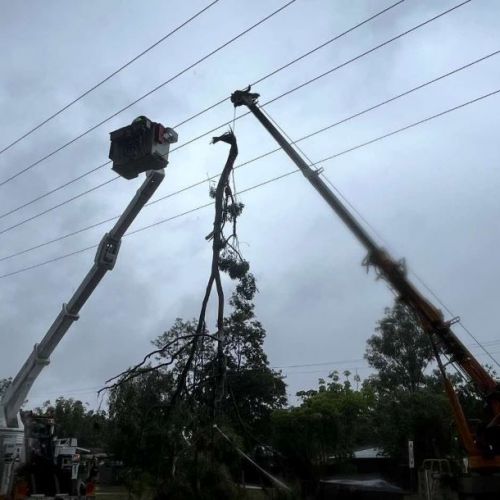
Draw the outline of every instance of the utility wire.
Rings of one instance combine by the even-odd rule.
[[[123,112],[178,78],[229,45],[245,35],[277,14],[295,2],[297,0],[290,0],[279,8],[230,39],[190,65],[130,103],[107,117],[59,147],[4,180],[0,182],[1,187],[64,149],[77,141],[91,132],[109,121]]]
[[[385,45],[427,24],[468,2],[465,2],[436,16],[387,41],[382,44],[338,65],[323,73],[277,96],[271,100],[261,105],[261,108],[286,96],[287,96],[300,89],[359,59]],[[172,153],[180,149],[201,139],[225,126],[229,125],[242,118],[250,114],[250,112],[246,112],[226,122],[222,123],[198,136],[193,138],[174,148],[170,152]],[[275,74],[283,68],[287,67],[317,50],[326,44],[322,44],[283,66],[256,81],[260,82],[266,79],[269,75]],[[111,161],[108,161],[84,173],[73,180],[66,183],[62,186],[51,191],[55,191],[82,178],[111,163]],[[29,205],[52,193],[49,192],[34,199],[6,213],[0,215],[0,219]],[[226,99],[223,99],[203,111],[197,113],[174,127],[174,128],[184,124],[218,105],[223,103]],[[367,20],[359,24],[360,27]],[[394,3],[393,7],[399,5]],[[8,178],[5,182],[9,182]],[[376,17],[376,15],[369,19]]]
[[[378,12],[341,33],[333,37],[303,54],[251,83],[250,85],[254,86],[262,82],[302,60],[350,33],[391,10],[405,1],[406,0],[399,0],[399,1]],[[179,127],[200,116],[226,102],[230,96],[227,96],[202,110],[192,115],[176,125],[173,128]]]
[[[494,56],[500,54],[500,50],[497,50],[454,69],[387,99],[324,127],[305,136],[293,142],[296,146],[297,143],[310,138],[320,133],[324,132],[381,107],[437,82],[489,59]],[[5,233],[67,204],[118,179],[119,175],[111,179],[99,184],[82,193],[78,194],[39,213],[18,222],[0,231],[0,235]],[[383,241],[382,237],[378,234],[376,230],[330,181],[325,175],[325,179],[341,197],[365,223],[379,239]],[[147,204],[146,206],[156,203],[184,191],[195,187],[209,180],[216,178],[218,176],[213,176],[209,179],[205,179],[174,193],[157,199]],[[41,198],[41,196],[25,204],[4,214],[0,215],[0,219],[24,207]],[[0,259],[0,262],[26,252],[22,251]],[[277,148],[270,152],[265,155],[281,150]],[[39,245],[31,248],[32,249],[39,248]],[[279,127],[270,116],[268,117]],[[71,234],[77,234],[82,231],[78,231]],[[245,164],[252,162],[256,160],[251,160]],[[57,188],[51,191],[55,191],[61,188]],[[97,227],[93,225],[88,228]],[[170,152],[174,152],[177,148]],[[108,164],[108,162],[100,166]]]
[[[109,80],[160,44],[194,20],[213,6],[220,1],[218,0],[214,0],[161,38],[127,62],[115,70],[109,75],[90,88],[55,112],[26,132],[0,150],[0,155],[2,154],[46,124],[65,111]]]
[[[422,278],[413,271],[411,271],[412,274],[420,283],[450,315],[453,319],[455,316],[453,313],[439,297],[434,291],[434,290],[427,285]],[[486,355],[500,368],[500,364],[497,360],[486,348],[472,333],[460,320],[458,323],[465,332],[474,340],[477,345],[484,353]]]
[[[34,215],[24,219],[12,225],[0,230],[0,235],[4,234],[31,221],[35,220],[40,217],[49,213],[56,209],[64,206],[69,203],[86,195],[118,179],[119,175],[112,178],[87,190],[72,197],[66,200],[44,210]]]
[[[364,358],[355,358],[357,359],[334,360],[322,362],[274,366],[270,366],[266,368],[259,369],[243,370],[254,372],[272,370],[281,370],[293,368],[325,367],[325,369],[339,365],[355,363],[362,363],[366,361]],[[31,400],[41,400],[50,396],[58,396],[64,393],[71,395],[75,394],[87,394],[96,393],[102,386],[90,386],[88,387],[82,387],[73,389],[69,388],[54,389],[49,393],[44,393],[46,396],[34,396]],[[301,374],[306,373],[319,373],[324,372],[324,369],[312,372],[292,371],[285,373],[285,375]],[[367,366],[357,366],[356,370],[365,370],[372,367]],[[229,373],[228,376],[241,376],[241,373]]]
[[[405,0],[401,0],[387,8],[382,10],[340,34],[335,36],[282,66],[276,69],[252,83],[253,86],[261,82],[309,56],[328,45],[336,40],[360,27],[403,2]],[[106,162],[55,188],[46,193],[39,196],[11,210],[0,215],[0,219],[5,217],[48,196],[61,189],[110,164],[111,160]],[[173,128],[177,128],[202,115],[212,109],[224,103],[230,96],[225,97],[225,98],[198,112],[174,126]],[[221,124],[218,128],[225,126]]]
[[[341,196],[344,201],[372,231],[378,237],[382,240],[375,229],[360,212],[336,187],[322,171],[320,174],[332,188]],[[413,271],[411,271],[418,281],[422,284],[450,315],[452,317],[456,316],[452,312],[443,302],[433,290]],[[460,325],[469,335],[489,358],[500,368],[500,364],[477,338],[459,321]],[[263,113],[267,115],[268,119],[273,123],[291,143],[292,141],[290,137],[270,115],[267,111],[262,110]],[[295,146],[298,150],[309,162],[312,166],[312,161],[302,149],[298,146]],[[500,51],[497,51],[489,56],[499,53]],[[471,65],[467,65],[461,68],[468,67]]]
[[[326,71],[287,91],[280,94],[272,99],[260,105],[260,109],[297,91],[346,66],[407,35],[448,14],[471,1],[467,0],[454,6],[427,20],[411,28],[360,54],[341,63]],[[176,151],[213,133],[223,127],[230,125],[235,121],[249,115],[251,112],[247,111],[189,140],[172,149],[171,152]]]
[[[397,129],[334,154],[328,156],[314,163],[312,166],[327,162],[340,156],[375,143],[384,139],[390,137],[419,125],[425,123],[471,104],[475,103],[492,96],[500,93],[500,89],[488,93],[461,104]],[[0,279],[19,274],[26,271],[72,256],[97,247],[97,245],[93,245],[88,247],[45,261],[1,275]],[[138,229],[129,233],[125,236],[133,234],[181,217],[212,205],[214,203],[207,203],[177,215],[156,222]],[[301,171],[297,169],[265,181],[240,191],[239,194],[242,194],[289,176]],[[256,158],[262,158],[274,152],[273,150]],[[250,160],[255,161],[256,159]]]

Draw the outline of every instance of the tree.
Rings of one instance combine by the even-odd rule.
[[[430,342],[423,330],[418,319],[409,307],[400,302],[396,302],[392,309],[387,308],[383,319],[379,321],[374,334],[367,341],[367,347],[365,356],[370,366],[377,370],[376,380],[381,387],[389,390],[400,389],[413,393],[420,388],[426,385],[428,381],[425,370],[432,358],[433,354]]]
[[[269,431],[270,415],[274,409],[283,407],[286,403],[286,386],[280,373],[276,372],[269,368],[269,363],[263,347],[266,332],[262,325],[255,317],[253,300],[257,290],[254,276],[247,272],[239,280],[229,302],[232,309],[231,313],[224,321],[224,353],[226,368],[226,388],[220,409],[230,425],[239,429],[245,433],[250,426],[263,440]],[[193,392],[192,398],[205,407],[204,412],[210,413],[215,401],[215,381],[217,377],[217,354],[210,339],[202,339],[187,380]],[[153,344],[158,347],[170,345],[168,349],[158,355],[160,359],[170,359],[183,343],[173,342],[177,338],[182,338],[190,335],[195,330],[195,321],[187,322],[177,319],[173,327],[155,340]],[[176,357],[176,363],[173,369],[175,375],[185,364],[184,354]]]
[[[230,176],[238,151],[236,139],[232,131],[213,139],[230,144],[229,155],[215,188],[211,188],[210,193],[214,200],[215,211],[213,229],[205,238],[212,243],[212,257],[209,277],[197,319],[189,321],[177,319],[173,326],[152,343],[156,348],[145,356],[140,362],[107,382],[111,395],[110,412],[114,421],[127,432],[141,437],[134,441],[134,446],[142,448],[135,456],[142,457],[151,448],[145,441],[143,425],[137,428],[137,420],[153,426],[152,435],[158,443],[165,434],[167,443],[155,461],[162,470],[156,475],[169,479],[162,487],[163,494],[175,483],[177,492],[185,488],[192,492],[183,496],[200,497],[200,476],[210,470],[211,477],[225,477],[224,463],[235,463],[234,457],[230,460],[221,460],[220,454],[225,452],[228,443],[218,444],[213,423],[225,427],[230,434],[236,426],[250,437],[256,431],[263,433],[273,409],[280,407],[286,402],[284,382],[280,374],[270,370],[263,348],[265,330],[255,318],[253,300],[257,290],[254,277],[249,271],[250,265],[241,255],[236,230],[237,220],[243,209],[243,204],[238,201],[230,186]],[[229,302],[233,312],[227,317],[225,309],[225,298],[222,282],[223,272],[237,284]],[[206,317],[213,288],[216,292],[216,320],[214,333],[210,332]],[[133,453],[116,446],[117,454],[130,457]],[[135,419],[126,414],[129,402],[135,410]],[[138,466],[152,470],[145,458]],[[221,493],[215,483],[213,494],[219,498]],[[145,422],[139,416],[145,412],[149,415]],[[147,407],[159,408],[155,415]]]
[[[79,446],[94,448],[103,448],[107,446],[108,426],[107,414],[103,411],[88,409],[86,404],[81,401],[70,398],[58,397],[53,405],[49,400],[45,402],[42,407],[33,409],[36,414],[50,416],[54,418],[55,424],[55,435],[60,438],[77,437]]]
[[[389,455],[400,460],[407,460],[407,443],[410,439],[414,441],[415,456],[417,463],[426,458],[445,456],[452,449],[453,437],[453,420],[448,401],[442,390],[442,385],[438,375],[429,368],[433,355],[430,343],[418,320],[408,307],[400,302],[396,302],[392,309],[386,309],[384,317],[378,323],[375,334],[368,339],[365,357],[371,367],[376,369],[377,373],[364,382],[364,386],[374,391],[375,401],[373,417],[375,434],[380,444]]]
[[[11,378],[2,378],[4,379],[0,379],[0,398],[2,397],[5,392],[5,391],[10,384],[12,380]]]
[[[167,399],[171,392],[173,387],[172,375],[160,370],[146,373],[118,386],[111,391],[109,399],[109,416],[111,423],[109,441],[111,451],[128,466],[133,469],[139,469],[152,475],[158,475],[166,469],[171,469],[172,463],[167,463],[183,434],[171,432],[175,427],[172,422],[164,422],[163,413]],[[165,447],[169,447],[170,453],[166,452]]]
[[[208,336],[200,339],[196,352],[186,376],[186,396],[172,408],[170,404],[172,394],[189,356],[189,350],[184,348],[196,331],[197,320],[185,321],[178,317],[170,329],[152,342],[157,349],[151,367],[145,366],[142,374],[116,386],[110,391],[109,416],[112,423],[111,451],[129,466],[135,477],[145,472],[151,482],[168,497],[173,489],[183,492],[185,498],[197,498],[196,485],[211,479],[217,498],[223,498],[217,478],[222,481],[236,474],[239,460],[235,452],[215,435],[212,427],[218,378],[218,363],[217,348]],[[271,429],[271,413],[286,403],[286,387],[281,375],[270,369],[263,347],[266,331],[255,316],[253,299],[257,290],[254,277],[248,272],[240,279],[230,300],[231,312],[224,320],[224,353],[226,368],[226,389],[219,406],[220,413],[217,422],[244,448],[251,449],[260,440],[268,441]]]
[[[351,458],[356,447],[367,442],[371,435],[370,409],[372,404],[372,394],[368,389],[354,390],[350,381],[350,371],[344,371],[344,378],[342,382],[338,371],[333,371],[326,381],[320,378],[318,390],[302,391],[296,394],[302,398],[301,406],[273,412],[274,445],[284,456],[295,474],[305,479],[312,479],[318,475],[322,467],[333,460],[340,464]]]

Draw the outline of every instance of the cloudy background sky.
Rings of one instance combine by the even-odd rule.
[[[498,108],[500,93],[489,98],[321,164],[327,176],[372,225],[395,257],[406,257],[408,265],[492,352],[500,351],[500,334],[497,321],[500,231]],[[289,393],[312,387],[332,369],[351,369],[366,377],[365,343],[393,297],[384,284],[362,269],[363,249],[302,176],[296,174],[241,195],[246,206],[239,229],[242,248],[258,280],[257,315],[267,329],[266,349],[272,366],[285,367]],[[207,208],[124,239],[117,265],[86,304],[78,321],[63,340],[28,397],[33,405],[64,394],[96,403],[95,392],[105,380],[141,358],[150,348],[150,341],[170,327],[176,317],[196,317],[209,271],[210,247],[204,239],[211,227],[212,209]],[[0,22],[0,146],[6,145],[82,93],[209,3],[202,1],[10,2],[3,0]],[[397,1],[297,0],[280,13],[158,91],[19,177],[0,187],[0,215],[105,162],[108,154],[108,133],[142,114],[171,127]],[[474,0],[420,29],[265,107],[294,140],[499,49],[500,3],[495,0]],[[0,182],[119,110],[287,2],[282,0],[220,0],[216,5],[91,94],[0,156]],[[0,378],[14,375],[92,265],[94,249],[59,261],[0,279],[1,311]],[[314,162],[500,88],[500,54],[300,144]],[[454,6],[458,1],[409,0],[255,87],[264,102]],[[142,181],[119,179],[43,216],[1,234],[0,258],[119,214]],[[228,151],[224,145],[210,146],[209,135],[172,153],[165,180],[155,197],[166,195],[220,172]],[[1,276],[97,243],[111,222],[0,263]],[[115,176],[107,166],[28,207],[0,219],[0,231]],[[144,209],[132,230],[209,202],[206,183]],[[240,191],[295,168],[281,151],[235,171]],[[259,123],[251,115],[236,122],[241,163],[277,147]],[[233,118],[233,109],[228,102],[178,128],[179,145]],[[455,329],[467,345],[473,341],[459,326]],[[483,363],[488,358],[474,347]]]

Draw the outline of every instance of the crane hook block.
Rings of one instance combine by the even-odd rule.
[[[231,101],[235,107],[243,105],[247,105],[255,104],[257,100],[260,96],[260,94],[250,92],[252,86],[248,86],[245,90],[237,90],[231,94]]]
[[[113,163],[112,169],[121,176],[127,179],[135,178],[142,172],[149,170],[159,170],[165,168],[167,164],[170,144],[177,142],[178,136],[174,130],[159,123],[153,122],[144,116],[140,116],[129,125],[109,133],[111,142],[109,157]]]

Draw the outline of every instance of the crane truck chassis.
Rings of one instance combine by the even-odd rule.
[[[24,417],[20,410],[33,384],[41,372],[50,362],[50,357],[70,327],[79,317],[79,313],[106,273],[114,268],[120,247],[122,237],[164,179],[170,144],[177,142],[177,133],[172,129],[151,121],[140,115],[132,124],[110,133],[111,144],[109,156],[113,163],[113,170],[126,179],[132,179],[142,172],[146,171],[146,178],[111,230],[103,236],[98,246],[93,265],[68,302],[63,304],[60,312],[40,342],[34,346],[33,350],[5,392],[0,402],[0,499],[12,497],[16,475],[26,468],[30,469],[31,482],[30,493],[52,496],[59,493],[72,493],[58,491],[62,482],[56,477],[63,467],[57,464],[56,442],[53,433],[53,422],[43,422],[32,415]],[[56,476],[53,481],[48,481],[47,475],[51,472]],[[36,482],[37,470],[42,477]],[[43,437],[36,435],[35,427]]]

